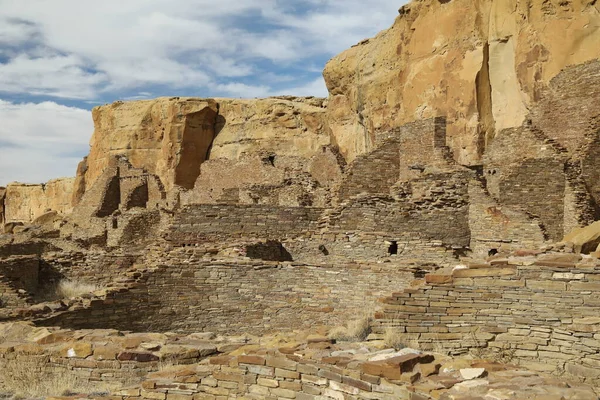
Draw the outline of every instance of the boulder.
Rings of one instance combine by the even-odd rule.
[[[597,221],[583,228],[576,228],[574,229],[564,237],[563,242],[568,242],[573,243],[575,252],[587,254],[599,250],[597,248],[600,244],[600,221]]]

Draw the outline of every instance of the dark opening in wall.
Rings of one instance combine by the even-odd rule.
[[[329,255],[329,251],[328,250],[325,246],[325,245],[320,244],[318,248],[321,253],[326,256]]]
[[[488,251],[488,256],[493,256],[497,254],[498,254],[498,250],[494,248]]]
[[[388,248],[388,254],[391,255],[397,255],[398,253],[398,246],[397,241],[391,241],[391,242]]]
[[[291,254],[287,251],[279,241],[269,240],[262,243],[258,243],[246,246],[246,256],[253,259],[261,259],[267,261],[293,261]]]
[[[272,154],[265,157],[262,160],[264,164],[269,164],[272,166],[274,166],[274,162],[276,157],[276,155]]]

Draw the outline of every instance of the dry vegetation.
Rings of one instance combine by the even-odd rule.
[[[404,339],[401,334],[399,330],[390,327],[385,330],[384,336],[383,340],[386,347],[393,348],[397,350],[407,347]],[[412,347],[414,346],[409,346]]]
[[[5,392],[0,395],[6,398],[19,399],[42,398],[50,396],[67,396],[75,394],[91,394],[99,396],[104,396],[122,386],[118,383],[111,384],[104,382],[89,383],[78,380],[75,375],[64,370],[56,369],[50,371],[48,367],[49,356],[38,356],[25,359],[13,360],[6,360],[0,364],[0,392]]]
[[[70,298],[77,297],[81,296],[85,294],[89,294],[99,289],[97,285],[77,281],[69,280],[63,280],[59,282],[56,288],[56,295],[60,298]]]
[[[10,360],[5,363],[0,370],[0,381],[2,381],[3,389],[13,394],[13,398],[25,398],[64,395],[70,393],[78,386],[75,377],[71,374],[65,373],[58,371],[54,373],[45,372],[44,368],[47,361],[47,357],[40,357],[29,360]]]
[[[371,321],[370,317],[367,316],[362,318],[348,322],[347,326],[339,326],[332,329],[329,333],[329,338],[339,341],[360,341],[365,340],[371,331],[370,325]]]

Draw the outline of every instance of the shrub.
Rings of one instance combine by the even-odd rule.
[[[407,347],[403,338],[400,331],[396,329],[390,327],[385,330],[383,339],[386,347],[393,348],[397,350]]]
[[[371,317],[363,317],[363,318],[351,321],[345,326],[339,326],[332,329],[329,333],[329,338],[339,341],[364,341],[369,334],[371,330],[370,325],[371,321]]]

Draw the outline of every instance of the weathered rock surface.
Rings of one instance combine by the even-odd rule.
[[[44,184],[33,184],[13,183],[9,184],[5,190],[4,207],[4,215],[5,223],[19,222],[28,223],[43,215],[49,211],[55,211],[62,215],[72,212],[71,200],[74,182],[74,178],[60,178],[48,182]],[[0,193],[0,200],[3,198]]]
[[[379,133],[411,121],[441,115],[448,116],[448,142],[458,162],[465,165],[479,165],[487,142],[503,129],[521,126],[530,107],[540,100],[551,79],[565,67],[598,58],[600,49],[596,44],[600,39],[600,6],[595,1],[581,0],[564,2],[541,0],[478,0],[474,2],[466,0],[441,1],[419,0],[404,6],[392,27],[333,58],[327,65],[324,74],[330,94],[328,114],[331,131],[347,161],[370,149]]]
[[[0,227],[4,226],[5,220],[4,203],[6,192],[6,188],[2,187],[0,187]]]
[[[326,99],[313,98],[282,97],[252,100],[216,99],[219,105],[219,122],[217,126],[217,132],[210,153],[210,159],[222,158],[236,160],[243,154],[270,153],[279,156],[295,156],[309,158],[321,151],[322,146],[330,145],[330,139],[327,132],[326,109]]]
[[[118,155],[125,156],[135,168],[142,168],[153,174],[158,175],[164,185],[169,189],[176,185],[192,188],[198,173],[200,164],[205,160],[214,135],[214,128],[217,121],[218,111],[218,104],[211,99],[180,98],[176,97],[130,102],[119,102],[94,108],[92,112],[95,129],[90,142],[90,153],[78,172],[76,187],[91,188],[98,178],[108,166],[110,158]],[[79,188],[77,194],[82,195]]]
[[[324,100],[313,98],[275,98],[251,100],[181,98],[176,97],[130,102],[121,102],[94,108],[93,113],[95,129],[91,142],[90,154],[80,165],[78,169],[74,203],[78,203],[85,192],[89,190],[108,166],[110,158],[117,155],[126,157],[134,168],[141,168],[157,176],[168,191],[177,185],[187,189],[193,188],[200,171],[200,165],[208,158],[238,159],[242,154],[257,154],[264,151],[274,154],[310,157],[330,142],[326,129]]]

